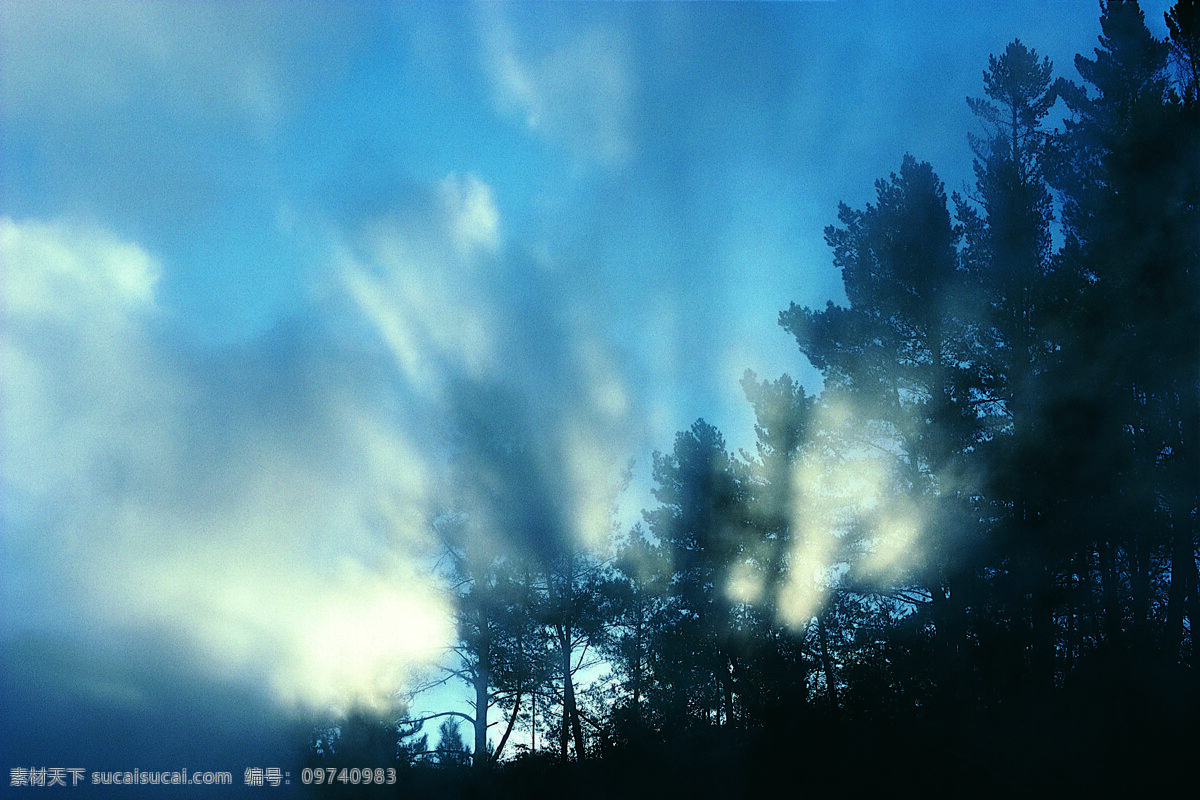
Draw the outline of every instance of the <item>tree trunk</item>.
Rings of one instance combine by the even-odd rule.
[[[636,610],[637,614],[634,631],[635,649],[632,682],[632,690],[633,712],[636,720],[640,722],[641,718],[641,710],[640,705],[642,688],[643,658],[645,634],[643,620],[643,608],[640,602]]]
[[[566,760],[566,742],[568,734],[568,725],[575,744],[577,760],[583,761],[585,757],[585,752],[581,725],[577,708],[571,672],[571,655],[570,628],[564,625],[557,625],[557,632],[559,637],[564,687],[563,735],[562,756]]]
[[[1031,598],[1032,624],[1032,675],[1035,689],[1041,691],[1050,691],[1054,686],[1054,681],[1056,654],[1056,629],[1052,599],[1054,577],[1050,567],[1043,563],[1035,567],[1034,587]]]
[[[1185,565],[1190,556],[1190,535],[1185,536],[1185,530],[1182,521],[1178,521],[1173,532],[1170,578],[1168,593],[1167,614],[1164,647],[1174,661],[1178,661],[1183,635],[1184,604],[1190,588]]]
[[[1117,583],[1117,573],[1112,544],[1106,539],[1101,539],[1099,546],[1099,554],[1101,569],[1101,599],[1103,608],[1104,632],[1106,643],[1109,647],[1116,645],[1120,639],[1121,621],[1122,614],[1119,605]]]
[[[514,706],[507,725],[505,732],[502,737],[490,759],[490,763],[495,763],[498,759],[506,744],[512,731],[520,709],[522,696],[521,692],[519,689],[514,702]]]
[[[1077,578],[1075,585],[1074,604],[1073,608],[1076,622],[1075,638],[1072,646],[1076,665],[1082,661],[1085,649],[1088,645],[1090,635],[1093,643],[1096,637],[1095,619],[1092,611],[1093,583],[1092,550],[1089,544],[1079,548],[1075,555]]]
[[[818,635],[821,648],[822,665],[827,686],[827,697],[831,708],[836,709],[838,705],[837,691],[835,674],[833,668],[828,641],[824,611],[817,616],[818,628]]]
[[[723,723],[726,727],[730,726],[734,721],[732,693],[732,682],[731,677],[726,668],[723,666],[724,671],[722,675],[722,682]]]
[[[490,680],[490,639],[486,617],[481,610],[480,631],[480,642],[477,654],[477,665],[474,676],[475,704],[474,746],[473,761],[474,767],[480,771],[487,768],[489,761],[487,751],[488,706],[490,701],[488,687]]]
[[[1187,601],[1186,606],[1190,624],[1192,645],[1192,661],[1193,665],[1200,663],[1200,634],[1197,630],[1197,626],[1200,621],[1200,576],[1194,552],[1194,545],[1189,541],[1189,551],[1184,559],[1179,565],[1187,584]],[[1199,680],[1200,670],[1195,670]]]
[[[1134,532],[1130,555],[1130,589],[1132,620],[1130,625],[1131,643],[1134,650],[1141,651],[1149,638],[1147,632],[1149,613],[1150,587],[1150,575],[1152,522],[1143,525]],[[1153,510],[1149,510],[1144,519],[1153,520]]]
[[[1172,500],[1173,532],[1171,558],[1171,574],[1168,598],[1166,649],[1176,661],[1182,659],[1181,648],[1184,635],[1184,615],[1188,615],[1193,635],[1193,644],[1195,644],[1197,619],[1196,612],[1200,605],[1197,601],[1196,567],[1194,549],[1194,524],[1191,509],[1200,505],[1194,494],[1194,489],[1177,479],[1178,490]]]

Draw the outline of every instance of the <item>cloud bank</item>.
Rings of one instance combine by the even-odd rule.
[[[0,468],[7,509],[3,536],[15,580],[5,581],[6,635],[28,628],[104,638],[139,629],[170,630],[183,636],[199,664],[216,675],[253,675],[282,703],[312,707],[385,701],[408,664],[432,659],[451,634],[445,602],[435,588],[418,577],[421,535],[411,511],[406,526],[379,526],[399,505],[422,503],[421,465],[378,412],[360,374],[371,367],[355,354],[321,351],[326,346],[291,335],[281,341],[291,351],[263,357],[269,342],[208,359],[174,350],[161,334],[153,291],[161,266],[144,249],[102,231],[68,223],[18,222],[0,221],[0,259],[7,265],[3,345],[0,351],[0,424],[5,442]]]
[[[479,536],[544,556],[568,547],[603,547],[612,526],[611,510],[635,435],[631,420],[635,401],[611,349],[575,311],[549,271],[504,243],[502,218],[490,187],[476,175],[451,175],[402,202],[339,227],[330,222],[329,267],[340,289],[259,340],[206,352],[173,341],[155,293],[163,265],[142,247],[98,228],[67,221],[0,221],[0,258],[8,267],[0,377],[0,425],[5,441],[0,476],[8,504],[3,534],[13,579],[4,583],[4,606],[14,612],[0,635],[36,630],[100,639],[170,630],[201,671],[216,680],[249,680],[292,710],[343,710],[353,705],[386,707],[410,670],[439,659],[452,637],[452,607],[428,571],[437,553],[428,522],[446,508],[469,508]]]

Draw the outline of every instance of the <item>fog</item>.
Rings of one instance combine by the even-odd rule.
[[[701,416],[719,427],[733,452],[754,447],[754,416],[739,382],[746,368],[771,379],[787,372],[816,395],[822,380],[777,321],[790,302],[814,308],[846,300],[821,230],[835,221],[839,200],[860,206],[908,151],[934,163],[951,191],[970,182],[969,109],[988,55],[1019,35],[1068,73],[1074,52],[1090,52],[1098,30],[1094,3],[937,4],[638,5],[133,4],[8,2],[0,10],[0,538],[0,752],[6,765],[223,769],[298,763],[313,725],[357,707],[395,713],[405,687],[442,661],[455,636],[454,595],[438,570],[437,516],[464,509],[487,547],[545,557],[576,550],[602,552],[652,504],[651,456]],[[854,579],[878,586],[922,565],[931,513],[916,500],[884,503],[896,477],[851,408],[825,404],[819,426],[852,449],[814,448],[789,476],[797,498],[792,570],[772,601],[786,624],[803,629],[825,603],[830,577],[858,550]],[[754,604],[774,590],[736,566],[724,577],[729,597]],[[1146,3],[1153,31],[1162,12]]]

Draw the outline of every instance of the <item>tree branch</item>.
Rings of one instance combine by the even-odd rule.
[[[430,720],[442,717],[451,716],[455,716],[463,719],[474,725],[475,718],[463,712],[455,711],[446,711],[424,716],[415,719],[405,720],[405,724],[422,724]]]
[[[490,763],[496,763],[503,749],[506,744],[513,729],[520,707],[522,696],[520,690],[518,690],[512,712],[510,716],[506,730],[490,759]]]

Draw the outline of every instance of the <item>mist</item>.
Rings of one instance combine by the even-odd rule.
[[[359,746],[433,792],[446,764],[498,772],[514,793],[545,766],[703,761],[703,752],[772,753],[801,717],[808,729],[985,731],[972,747],[1046,698],[1069,706],[1120,672],[1152,663],[1171,692],[1194,677],[1194,347],[1169,332],[1192,327],[1195,266],[1191,62],[1158,3],[1125,18],[1085,3],[976,5],[797,3],[778,6],[266,3],[115,6],[88,0],[54,9],[19,1],[0,8],[0,748],[8,767],[229,770],[238,788],[248,767],[299,770],[350,764]],[[1027,141],[1055,142],[1004,162],[1004,117],[977,111],[998,55],[1020,42],[1053,64]],[[1111,44],[1154,40],[1138,130],[1092,151],[1110,108],[1087,65]],[[1130,196],[1171,205],[1160,226],[1121,204]],[[465,740],[435,729],[445,716],[464,724]]]

